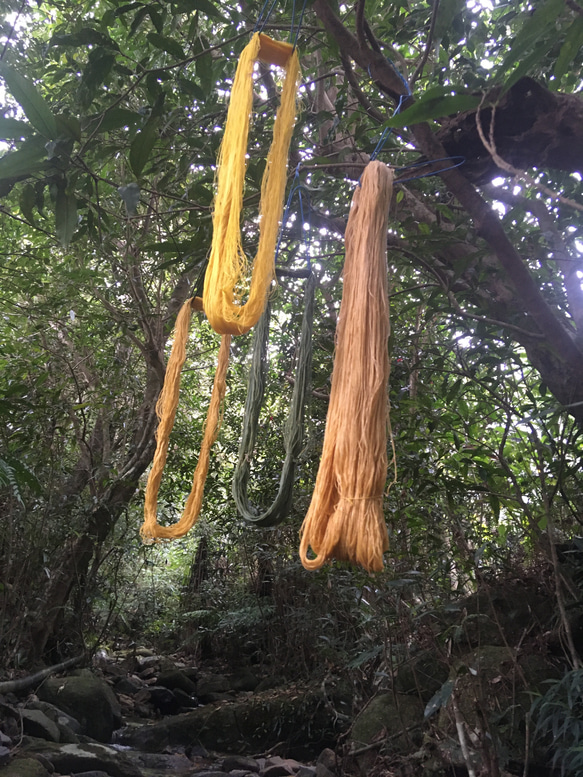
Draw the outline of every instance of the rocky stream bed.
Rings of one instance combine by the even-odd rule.
[[[518,582],[490,587],[440,611],[428,611],[419,621],[418,642],[413,646],[393,645],[390,662],[371,664],[367,686],[373,690],[366,698],[357,694],[349,673],[330,669],[312,681],[293,684],[254,665],[199,664],[184,656],[163,657],[143,647],[114,652],[98,651],[89,664],[79,657],[33,675],[0,682],[0,777],[283,777],[290,774],[299,777],[466,777],[504,777],[527,774],[531,777],[551,777],[556,773],[549,764],[555,743],[539,735],[531,715],[532,701],[563,676],[567,669],[552,596]],[[583,646],[583,611],[582,607],[570,611],[572,633]],[[438,644],[444,633],[449,641]]]

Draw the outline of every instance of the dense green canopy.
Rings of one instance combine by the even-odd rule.
[[[318,283],[314,330],[313,382],[291,516],[275,544],[286,559],[294,558],[297,531],[309,503],[323,435],[341,284],[342,238],[352,190],[384,130],[390,129],[378,158],[400,170],[388,237],[392,315],[390,401],[398,471],[387,514],[391,537],[387,575],[411,568],[447,586],[472,578],[477,566],[510,564],[549,546],[547,536],[571,536],[582,523],[581,426],[583,419],[583,130],[582,77],[583,10],[576,0],[497,3],[486,0],[358,0],[355,6],[317,0],[307,3],[297,42],[302,64],[301,111],[292,142],[290,184],[296,167],[309,198],[309,215],[293,209],[283,230],[270,348],[271,370],[252,471],[253,503],[268,505],[276,491],[282,457],[281,430],[291,395],[302,318],[302,280],[309,252]],[[0,322],[0,544],[3,602],[1,640],[7,655],[41,656],[63,628],[91,609],[87,592],[112,585],[112,561],[128,550],[138,559],[142,479],[153,456],[156,400],[163,380],[167,342],[178,308],[201,285],[210,244],[215,162],[237,59],[260,15],[260,4],[183,0],[67,2],[6,0],[0,27],[0,268],[2,307]],[[218,339],[202,318],[194,334],[162,499],[162,521],[175,521],[190,481],[212,380]],[[230,494],[241,429],[250,338],[236,340],[223,426],[209,480],[203,522],[230,544],[242,531]],[[259,188],[280,86],[279,70],[261,65],[257,70],[243,222],[249,256],[256,246]],[[277,40],[295,36],[301,3],[276,3],[263,29]],[[257,546],[273,535],[253,529]]]

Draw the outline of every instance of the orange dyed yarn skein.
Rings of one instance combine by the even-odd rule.
[[[383,570],[383,553],[388,549],[388,536],[383,510],[383,497],[387,474],[388,398],[387,393],[390,370],[388,343],[390,330],[386,249],[389,206],[392,194],[393,172],[377,160],[366,167],[354,194],[345,237],[344,287],[336,335],[336,351],[321,462],[311,503],[301,528],[300,557],[305,569],[317,569],[332,558],[358,563],[370,572]]]

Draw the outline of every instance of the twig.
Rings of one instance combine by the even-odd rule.
[[[545,336],[539,333],[531,332],[515,325],[502,321],[479,315],[469,313],[463,310],[451,292],[449,295],[450,301],[456,310],[458,314],[466,318],[490,324],[514,331],[517,333],[530,338],[544,340]]]
[[[356,756],[382,746],[397,739],[405,734],[417,729],[425,724],[422,722],[418,722],[402,729],[401,730],[382,739],[357,749],[348,752],[348,756]]]
[[[380,45],[373,33],[371,28],[366,18],[364,18],[363,23],[364,31],[372,49],[378,53],[382,53]]]
[[[456,728],[461,749],[468,773],[468,777],[476,777],[476,774],[471,762],[470,754],[467,742],[463,723],[455,695],[455,693],[451,696]]]
[[[16,16],[8,34],[1,54],[0,55],[0,61],[2,61],[6,52],[11,39],[15,31],[18,20],[22,13],[26,4],[26,0],[22,0],[20,7],[16,13]]]
[[[433,41],[433,37],[440,4],[440,0],[434,0],[433,10],[431,20],[429,32],[424,52],[421,60],[417,66],[410,80],[411,91],[415,82],[421,75],[428,58]]]
[[[384,121],[383,114],[371,104],[362,91],[353,70],[349,59],[340,50],[340,58],[346,78],[357,100],[365,110],[369,116],[380,124]]]

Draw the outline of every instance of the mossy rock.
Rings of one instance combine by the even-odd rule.
[[[83,733],[100,742],[106,743],[110,741],[113,731],[121,726],[121,712],[119,703],[109,685],[96,677],[90,671],[83,671],[77,674],[63,678],[49,678],[40,687],[37,693],[38,697],[43,701],[49,702],[75,718],[80,724]]]
[[[439,656],[434,651],[424,651],[399,665],[396,670],[394,687],[398,693],[418,695],[424,703],[428,702],[448,678],[449,674],[449,667],[445,660],[440,660]]]
[[[102,771],[113,777],[143,777],[143,772],[131,760],[125,753],[99,743],[75,743],[59,744],[30,737],[24,737],[22,743],[23,752],[30,754],[34,753],[45,759],[52,764],[56,772],[65,775],[90,771]],[[20,772],[15,772],[13,777],[24,777]],[[0,777],[5,777],[1,771]]]
[[[396,754],[411,753],[418,748],[422,740],[422,727],[424,712],[424,704],[417,696],[395,693],[383,693],[375,697],[358,715],[352,727],[350,738],[350,751],[357,753],[346,760],[348,768],[356,768],[363,776],[370,774],[382,745],[384,754],[391,753]],[[363,749],[374,742],[379,742],[379,748]]]
[[[421,729],[420,725],[423,721],[424,706],[419,698],[411,695],[395,693],[383,693],[375,697],[357,717],[353,725],[350,738],[353,750],[376,741],[384,731],[389,739],[389,749],[395,752],[407,752],[415,742],[419,743],[421,736]],[[417,733],[408,731],[419,725]]]
[[[38,760],[31,758],[15,758],[6,766],[0,769],[0,777],[50,777],[49,773],[42,764]]]
[[[323,747],[335,744],[338,731],[334,713],[329,708],[319,690],[308,687],[298,687],[282,691],[269,691],[246,699],[230,702],[221,702],[168,718],[152,725],[128,729],[118,733],[119,743],[147,752],[161,752],[165,747],[202,745],[205,749],[236,753],[267,750],[278,742],[286,741],[288,754],[297,753],[296,757],[317,754]]]
[[[482,715],[486,715],[489,733],[500,758],[523,762],[526,743],[526,721],[533,696],[545,690],[545,681],[560,676],[559,670],[543,656],[535,654],[516,655],[509,648],[489,645],[475,650],[461,657],[452,667],[450,678],[455,684],[455,694],[461,718],[470,731],[479,732],[483,730]],[[438,725],[442,732],[456,738],[456,727],[450,704],[446,704],[439,712]],[[545,766],[544,753],[536,751],[532,760],[532,766]]]

